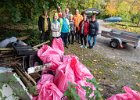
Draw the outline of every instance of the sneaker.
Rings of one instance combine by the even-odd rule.
[[[83,47],[87,49],[87,46],[85,46]]]
[[[83,45],[79,46],[82,48],[83,48]]]

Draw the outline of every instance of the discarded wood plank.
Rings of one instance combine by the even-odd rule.
[[[45,42],[44,42],[33,47],[35,49],[36,49],[41,46],[50,42],[49,40]]]
[[[20,78],[25,85],[25,86],[30,87],[34,85],[32,84],[31,83],[28,79],[27,81],[27,79],[23,74],[18,68],[14,66],[15,70],[17,74],[17,76],[18,74]]]
[[[27,73],[22,71],[19,67],[20,66],[14,66],[15,69],[17,73],[20,77],[21,79],[25,84],[25,85],[29,87],[37,85],[36,84],[36,83],[33,78],[28,75],[27,74]]]
[[[0,51],[11,51],[15,49],[12,48],[0,48]]]
[[[35,86],[36,84],[36,83],[34,79],[26,72],[24,72],[28,79],[32,81]]]

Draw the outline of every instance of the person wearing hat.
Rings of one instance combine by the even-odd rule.
[[[99,29],[99,25],[96,19],[96,13],[93,13],[91,17],[91,21],[89,23],[89,29],[88,42],[90,50],[92,48],[93,48],[96,43],[96,39]],[[93,40],[92,41],[92,39],[93,39]]]
[[[48,16],[47,11],[44,10],[42,14],[39,18],[38,22],[38,26],[39,30],[41,33],[40,39],[44,41],[48,40],[50,35],[51,27],[51,22],[49,17]]]

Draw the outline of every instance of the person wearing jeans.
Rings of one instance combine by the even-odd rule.
[[[79,25],[80,29],[80,34],[81,46],[80,45],[81,49],[83,47],[87,48],[87,36],[89,32],[89,22],[87,20],[87,14],[86,16],[85,12],[82,13],[83,19],[80,23]],[[83,42],[84,40],[84,44]]]
[[[96,42],[96,38],[99,30],[99,25],[96,19],[96,14],[93,14],[91,17],[91,21],[89,23],[89,31],[88,40],[89,48],[93,48]],[[92,41],[92,39],[93,39],[93,40]]]
[[[96,43],[96,36],[92,35],[88,35],[88,40],[89,48],[93,48],[93,47]],[[93,42],[91,43],[92,38],[93,38]]]
[[[73,15],[71,13],[69,17],[70,29],[70,34],[68,35],[68,39],[69,45],[70,43],[73,44],[74,43],[74,39],[75,31],[75,27],[73,19]]]
[[[61,31],[61,37],[64,43],[64,45],[67,49],[68,48],[67,43],[68,37],[70,30],[69,20],[66,18],[66,15],[64,11],[62,14],[62,18],[60,20],[60,25],[61,29],[60,27]]]

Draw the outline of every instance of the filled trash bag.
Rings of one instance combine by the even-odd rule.
[[[68,82],[74,83],[75,82],[75,78],[74,73],[72,69],[73,68],[71,68],[69,63],[65,64],[60,65],[56,71],[55,78],[54,77],[54,82],[59,89],[64,93],[66,91],[68,86]]]
[[[134,90],[133,90],[130,88],[126,86],[123,87],[123,88],[126,93],[118,94],[114,95],[107,99],[108,100],[140,100],[140,93]]]
[[[59,90],[53,82],[54,76],[49,74],[46,74],[42,75],[42,76],[40,80],[37,85],[38,96],[33,98],[33,100],[61,100],[62,96],[63,98],[63,93]]]
[[[52,83],[53,83],[54,76],[50,74],[43,74],[41,77],[41,78],[37,84],[37,87],[38,93],[40,89],[45,82],[48,81]]]
[[[17,40],[17,38],[15,37],[10,37],[12,38],[8,38],[0,42],[0,48],[4,48],[10,43],[18,41]]]
[[[62,60],[61,61],[63,54],[62,56],[62,52],[61,52],[56,49],[56,50],[47,45],[43,45],[43,47],[39,49],[37,53],[38,57],[42,60],[44,64],[47,63],[51,63],[53,65],[59,65],[59,64]]]
[[[70,64],[70,65],[74,73],[76,81],[83,80],[87,79],[85,78],[92,79],[93,77],[93,76],[87,68],[81,63],[80,62],[78,58],[79,57],[73,56],[69,56],[71,55],[63,57],[63,63],[65,61],[66,64],[66,58],[68,62],[69,60]]]
[[[36,100],[61,100],[62,96],[63,98],[63,93],[57,88],[55,84],[48,81],[46,81],[42,86],[40,89],[39,95],[38,96]]]
[[[62,38],[54,38],[52,42],[52,48],[59,51],[61,54],[62,52],[62,56],[64,53],[64,49],[63,42]]]

